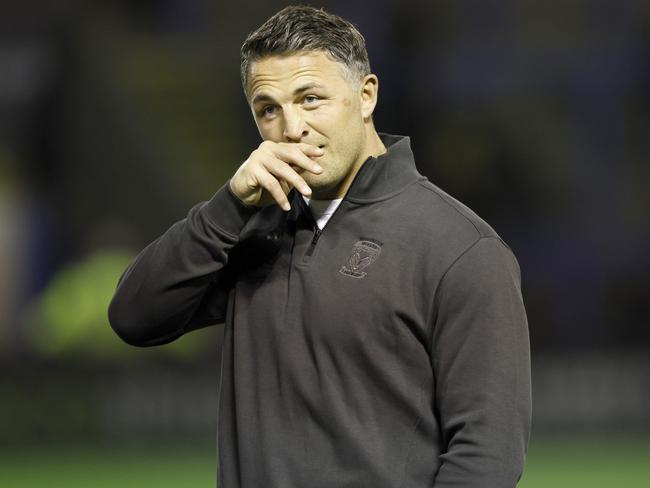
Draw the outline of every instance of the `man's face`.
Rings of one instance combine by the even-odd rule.
[[[363,162],[366,139],[362,109],[362,88],[356,89],[344,75],[344,68],[340,63],[333,61],[320,51],[283,57],[275,56],[264,58],[252,64],[249,77],[249,100],[258,129],[263,139],[275,142],[302,142],[321,147],[325,154],[317,159],[324,171],[318,175],[305,171],[300,174],[312,189],[314,198],[330,198],[341,197],[340,190],[343,184]]]

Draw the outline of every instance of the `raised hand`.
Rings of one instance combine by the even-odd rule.
[[[275,202],[286,211],[290,210],[290,206],[287,195],[293,187],[308,198],[311,194],[311,189],[300,174],[305,170],[319,175],[322,171],[322,167],[312,159],[323,155],[323,150],[316,146],[305,143],[278,143],[266,140],[262,143],[237,170],[230,181],[230,190],[245,204],[253,206],[266,206]]]

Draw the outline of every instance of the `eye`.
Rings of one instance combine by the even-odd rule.
[[[262,116],[266,116],[271,115],[275,112],[275,107],[272,105],[267,105],[262,109],[261,114]]]
[[[319,99],[317,96],[313,95],[307,95],[306,97],[305,95],[304,101],[305,103],[310,104],[315,102],[319,100]]]

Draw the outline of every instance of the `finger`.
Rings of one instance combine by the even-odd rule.
[[[266,171],[261,171],[257,178],[261,187],[268,192],[278,205],[286,211],[290,210],[290,205],[286,195],[280,183],[273,175]]]
[[[264,165],[267,170],[277,178],[288,183],[292,187],[296,188],[301,193],[306,196],[310,196],[312,192],[310,188],[302,177],[295,171],[293,167],[289,165],[284,161],[274,158],[265,161]]]
[[[285,195],[288,195],[290,192],[292,188],[289,183],[288,183],[284,180],[279,180],[279,182]]]
[[[306,143],[291,143],[287,145],[298,147],[302,152],[308,156],[315,157],[321,156],[324,154],[324,150],[318,146]]]
[[[320,165],[308,157],[298,146],[298,144],[279,144],[272,149],[273,154],[276,158],[289,164],[293,164],[303,169],[319,175],[323,171]]]

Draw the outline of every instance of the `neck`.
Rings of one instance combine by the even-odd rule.
[[[376,131],[374,127],[375,126],[371,126],[370,134],[368,136],[368,156],[377,157],[387,152],[387,150]],[[364,161],[368,158],[366,157]]]

